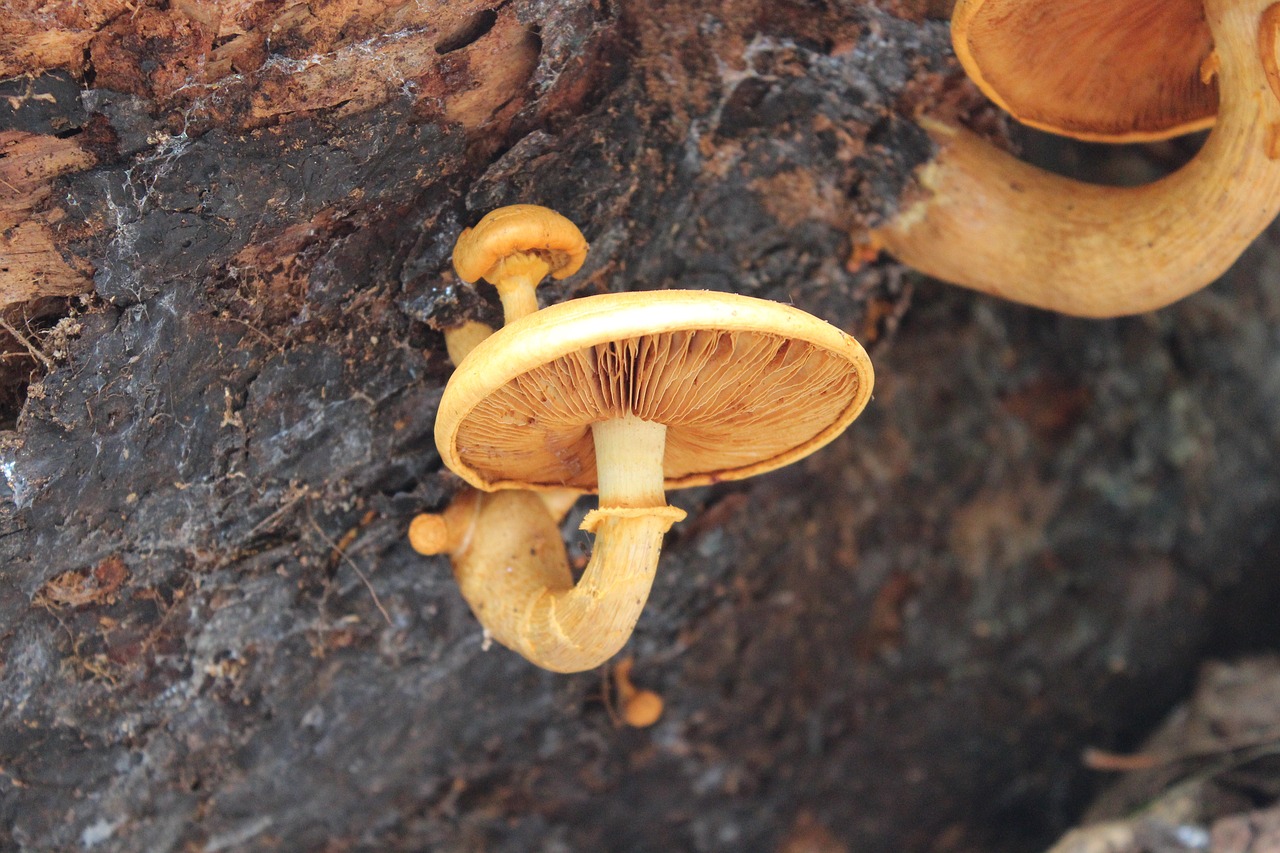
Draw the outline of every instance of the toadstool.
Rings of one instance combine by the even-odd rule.
[[[661,717],[665,707],[664,699],[654,691],[636,687],[631,678],[634,661],[630,656],[617,661],[613,675],[615,697],[618,704],[622,722],[634,728],[646,728],[655,724]]]
[[[483,278],[497,288],[504,310],[504,322],[509,323],[538,310],[535,289],[538,283],[549,274],[558,279],[563,279],[578,271],[585,259],[588,246],[578,227],[561,214],[542,206],[522,204],[500,208],[489,213],[474,227],[464,230],[455,245],[453,260],[455,271],[464,282],[473,283]]]
[[[418,552],[428,556],[449,550],[450,533],[445,514],[419,514],[411,523],[408,533],[410,545]],[[481,342],[493,334],[493,329],[481,322],[469,320],[445,330],[444,335],[448,354],[455,367]],[[574,489],[550,489],[535,493],[554,522],[560,520],[573,506],[582,493]],[[466,501],[457,502],[458,508],[464,507]]]
[[[958,0],[953,16],[953,42],[966,67],[987,91],[1031,123],[1070,135],[1095,139],[1157,138],[1204,125],[1211,87],[1199,81],[1217,79],[1217,122],[1201,150],[1187,165],[1161,180],[1139,187],[1101,187],[1069,180],[1025,164],[963,129],[927,117],[919,120],[939,151],[916,175],[922,196],[871,235],[871,242],[930,276],[1019,302],[1079,316],[1110,317],[1155,310],[1198,290],[1222,274],[1280,211],[1280,75],[1276,52],[1280,5],[1256,0],[1164,0]],[[1042,75],[1018,64],[1019,56],[1051,71]],[[1114,101],[1121,100],[1130,112],[1119,116]],[[1129,98],[1131,87],[1144,97]]]
[[[709,292],[667,291],[591,296],[547,308],[510,323],[480,343],[462,360],[447,386],[437,414],[436,444],[446,465],[476,489],[462,493],[443,513],[415,519],[414,547],[423,553],[450,553],[461,591],[490,636],[540,666],[560,673],[591,669],[624,646],[650,592],[664,533],[686,513],[666,503],[665,490],[751,476],[802,458],[837,437],[863,409],[871,393],[874,372],[860,344],[836,328],[795,308],[749,297]],[[578,583],[574,584],[553,511],[534,493],[567,489],[599,492],[599,508],[589,512],[581,527],[595,534],[595,550]]]

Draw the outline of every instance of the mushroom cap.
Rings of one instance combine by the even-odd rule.
[[[548,208],[536,205],[521,204],[498,208],[485,215],[475,227],[464,230],[456,242],[452,257],[455,270],[463,281],[470,283],[489,276],[505,257],[518,253],[532,253],[541,256],[549,263],[553,277],[562,279],[578,271],[587,256],[588,244],[576,225],[564,216]]]
[[[476,347],[455,371],[443,394],[436,421],[435,440],[446,466],[480,489],[571,487],[593,492],[597,485],[592,423],[630,415],[667,425],[664,474],[667,489],[749,477],[800,459],[837,437],[861,411],[870,397],[874,373],[863,347],[842,331],[796,308],[740,295],[697,291],[663,291],[592,296],[549,307],[506,326]]]
[[[1203,82],[1200,69],[1214,49],[1200,0],[957,0],[952,16],[952,42],[963,68],[987,96],[1021,122],[1057,134],[1093,141],[1120,142],[1162,139],[1211,126],[1218,109],[1216,81]]]

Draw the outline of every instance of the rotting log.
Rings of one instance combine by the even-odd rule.
[[[909,119],[922,104],[1001,136],[991,114],[956,74],[938,2],[603,1],[20,3],[0,22],[1,319],[0,538],[0,847],[35,850],[800,850],[1025,850],[1068,824],[1089,783],[1076,758],[1084,742],[1109,747],[1176,696],[1234,593],[1271,589],[1257,568],[1277,553],[1277,422],[1274,247],[1251,253],[1230,283],[1158,316],[1103,325],[1068,321],[925,285],[916,295],[892,263],[851,271],[852,233],[892,211],[930,143]],[[877,397],[856,429],[805,464],[752,483],[692,490],[631,650],[635,682],[663,696],[663,718],[642,733],[617,728],[598,675],[552,677],[485,643],[442,559],[417,558],[404,541],[413,514],[442,507],[458,483],[442,471],[430,435],[449,367],[440,329],[462,318],[497,319],[497,302],[453,278],[447,258],[459,231],[496,205],[546,203],[578,222],[593,247],[582,272],[542,293],[547,302],[607,290],[702,287],[789,301],[858,335],[878,364]],[[589,550],[574,532],[582,507],[566,523],[571,558]]]

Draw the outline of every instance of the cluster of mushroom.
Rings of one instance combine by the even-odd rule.
[[[445,334],[455,369],[437,411],[436,444],[446,465],[472,487],[461,492],[442,513],[417,516],[410,529],[410,543],[422,554],[449,553],[462,594],[490,637],[546,669],[565,673],[590,669],[609,659],[627,642],[651,589],[664,534],[685,512],[666,503],[665,490],[747,477],[795,461],[831,441],[857,417],[870,397],[874,374],[862,346],[837,328],[792,307],[732,294],[686,291],[609,294],[581,298],[539,310],[534,287],[548,274],[564,279],[582,267],[588,244],[570,221],[544,207],[518,205],[493,211],[460,237],[454,252],[454,268],[464,281],[486,280],[498,287],[506,323],[497,333],[473,323]],[[599,508],[588,513],[581,528],[596,535],[593,556],[575,585],[558,524],[580,493],[599,493]]]
[[[413,546],[423,554],[449,553],[462,593],[491,637],[546,669],[568,673],[598,666],[626,644],[650,591],[664,534],[685,513],[667,504],[664,490],[750,476],[799,459],[835,438],[859,414],[869,398],[874,374],[864,351],[850,336],[794,308],[732,294],[674,291],[593,296],[538,310],[535,287],[547,274],[564,279],[583,265],[588,245],[572,222],[543,207],[519,205],[492,212],[458,239],[454,267],[464,281],[486,280],[498,287],[506,322],[499,332],[473,322],[445,336],[457,370],[445,390],[437,417],[436,442],[445,464],[469,484],[443,513],[418,516],[409,532]],[[961,128],[925,116],[919,119],[939,150],[917,175],[922,197],[871,235],[871,242],[934,277],[1023,303],[1079,316],[1114,317],[1159,308],[1201,288],[1222,274],[1280,211],[1280,3],[1256,0],[957,0],[953,15],[953,43],[967,72],[989,96],[1025,123],[1077,138],[1112,142],[1159,139],[1215,125],[1201,151],[1184,168],[1153,184],[1131,188],[1098,187],[1068,180],[1024,164]],[[593,491],[601,501],[581,525],[597,537],[592,559],[575,585],[558,525],[579,494]]]
[[[952,42],[965,70],[987,95],[1025,124],[1084,140],[1119,142],[1161,139],[1214,125],[1206,143],[1188,165],[1152,184],[1128,188],[1092,186],[1044,172],[992,147],[971,132],[928,117],[918,119],[937,146],[937,155],[916,174],[922,197],[870,236],[872,244],[936,278],[1023,303],[1079,316],[1112,317],[1157,309],[1193,293],[1219,277],[1280,212],[1280,70],[1277,63],[1280,5],[1270,0],[957,0],[952,17]]]

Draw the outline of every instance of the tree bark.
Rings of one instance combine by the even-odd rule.
[[[901,0],[590,0],[82,3],[21,0],[1,25],[0,188],[0,522],[0,841],[17,850],[859,850],[1026,850],[1069,826],[1094,781],[1077,761],[1082,746],[1121,747],[1181,694],[1203,655],[1255,643],[1278,599],[1268,568],[1280,557],[1279,294],[1274,240],[1248,253],[1228,282],[1157,315],[1106,323],[1069,320],[916,281],[888,260],[861,266],[855,237],[894,209],[930,144],[910,119],[918,108],[959,116],[999,137],[1004,129],[955,69],[939,4]],[[432,446],[433,414],[450,371],[441,330],[464,319],[499,320],[495,294],[459,283],[448,264],[456,235],[494,206],[544,203],[576,221],[592,245],[582,272],[539,291],[545,303],[598,292],[682,287],[732,291],[793,303],[857,335],[877,361],[877,398],[844,438],[805,462],[756,480],[671,494],[690,517],[669,535],[653,596],[630,649],[637,684],[664,697],[665,715],[649,730],[620,726],[602,673],[556,677],[485,641],[442,559],[413,555],[404,535],[414,513],[441,508],[457,485]],[[572,554],[584,561],[583,501],[564,526]]]

